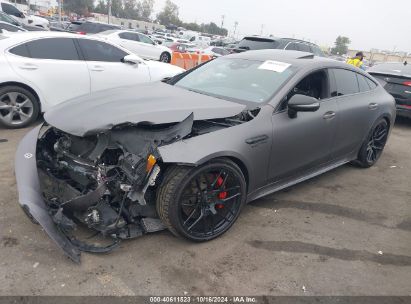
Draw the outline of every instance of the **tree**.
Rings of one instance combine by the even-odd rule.
[[[138,6],[139,15],[140,19],[141,19],[145,21],[151,21],[151,16],[153,12],[154,4],[154,0],[144,0],[140,2],[139,1]]]
[[[108,8],[106,2],[103,0],[99,0],[99,1],[96,6],[94,10],[94,12],[102,14],[107,14],[108,10]]]
[[[347,37],[342,36],[338,36],[334,44],[336,45],[334,46],[336,47],[332,48],[331,53],[335,55],[342,55],[346,54],[348,50],[348,46],[351,42],[349,38]]]
[[[180,26],[182,23],[178,16],[179,14],[179,7],[171,1],[167,0],[163,9],[158,15],[157,13],[157,21],[166,26],[173,24],[172,25]]]

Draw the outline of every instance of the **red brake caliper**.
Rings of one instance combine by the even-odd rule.
[[[218,193],[218,198],[221,199],[225,199],[227,197],[227,193],[226,191]],[[220,176],[219,175],[216,185],[218,189],[223,183],[223,178]],[[215,206],[215,208],[220,209],[224,208],[224,204],[218,203]]]

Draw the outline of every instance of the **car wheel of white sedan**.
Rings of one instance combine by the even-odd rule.
[[[171,55],[169,53],[165,52],[163,52],[160,56],[160,60],[161,62],[170,63],[171,61]]]
[[[21,87],[15,86],[7,86],[0,89],[0,125],[9,128],[21,128],[26,126],[30,124],[35,121],[38,116],[39,110],[39,104],[37,98],[29,91]]]

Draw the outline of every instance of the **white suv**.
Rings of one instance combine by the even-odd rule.
[[[11,16],[21,23],[26,25],[29,26],[35,26],[40,27],[45,29],[49,29],[49,22],[47,19],[35,16],[26,15],[26,14],[21,11],[11,3],[3,1],[0,1],[0,11],[1,11]]]

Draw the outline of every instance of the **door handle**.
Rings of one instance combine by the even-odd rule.
[[[336,114],[335,112],[331,111],[327,112],[323,115],[323,118],[327,120],[330,119],[334,118]]]
[[[21,69],[26,70],[37,70],[38,68],[39,67],[33,64],[27,63],[25,64],[24,64],[18,67]]]
[[[257,143],[266,141],[268,138],[268,136],[266,135],[261,135],[259,136],[258,136],[246,139],[245,142],[250,145],[256,144]]]
[[[101,66],[95,66],[90,69],[93,71],[99,72],[104,71],[104,68]]]
[[[371,110],[377,109],[378,107],[378,103],[369,103],[368,108]]]

